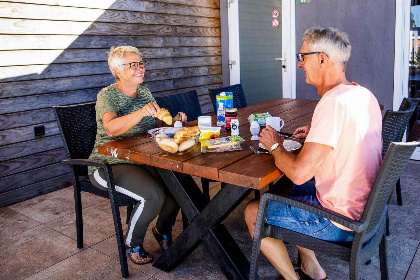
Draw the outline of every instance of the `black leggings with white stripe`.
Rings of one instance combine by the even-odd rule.
[[[142,244],[147,229],[150,223],[159,215],[156,226],[159,233],[170,236],[172,228],[175,223],[179,209],[178,205],[168,190],[164,182],[159,175],[155,167],[129,164],[112,165],[112,169],[116,191],[127,195],[138,201],[133,211],[127,233],[125,239],[125,243],[131,247],[136,247]],[[97,170],[90,176],[90,181],[98,188],[105,190],[107,186],[103,170]]]

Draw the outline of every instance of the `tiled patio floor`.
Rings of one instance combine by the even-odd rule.
[[[83,202],[85,247],[77,250],[76,244],[75,221],[73,198],[73,189],[70,187],[14,205],[0,209],[0,279],[121,279],[120,268],[111,211],[108,200],[84,193],[82,195]],[[420,280],[420,194],[420,162],[410,161],[401,179],[403,192],[403,206],[398,206],[394,195],[390,207],[391,235],[388,239],[388,255],[390,276],[391,280],[405,279],[410,280]],[[130,279],[224,279],[223,275],[204,246],[200,245],[182,264],[170,273],[163,272],[155,268],[151,264],[139,266],[129,261]],[[247,256],[251,254],[251,239],[247,231],[243,216],[243,208],[253,197],[252,193],[226,220],[225,224]],[[348,264],[320,254],[319,259],[321,264],[326,270],[331,280],[338,279],[348,279]],[[380,279],[379,260],[376,256],[370,265],[364,265],[361,270],[362,279],[372,280]],[[277,274],[273,267],[263,258],[260,267],[260,274],[264,280],[277,278]],[[152,236],[150,226],[145,242],[146,249],[156,258],[160,253],[157,243]],[[182,223],[179,217],[174,229],[174,237],[182,231]],[[213,184],[211,190],[214,195],[221,185]],[[290,247],[290,253],[295,260],[297,251]],[[121,207],[122,217],[126,215],[125,209]]]

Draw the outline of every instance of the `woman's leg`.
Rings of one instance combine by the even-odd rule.
[[[171,236],[172,228],[176,222],[176,218],[180,209],[179,205],[177,203],[172,195],[166,185],[167,184],[160,176],[155,167],[147,166],[146,169],[156,178],[161,181],[162,185],[166,187],[164,189],[166,196],[162,207],[156,224],[156,228],[158,232],[163,235]]]
[[[165,200],[164,186],[161,181],[155,178],[151,173],[141,166],[128,164],[112,165],[113,174],[117,192],[119,192],[127,195],[139,201],[133,211],[125,241],[128,246],[132,247],[136,247],[142,244],[147,228],[150,223],[158,214]],[[90,177],[93,184],[102,188],[106,187],[103,171],[97,171]]]

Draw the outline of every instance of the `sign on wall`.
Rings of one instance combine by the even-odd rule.
[[[296,4],[306,4],[311,3],[311,0],[296,0]]]

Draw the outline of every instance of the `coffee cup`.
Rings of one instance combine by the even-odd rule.
[[[198,119],[198,126],[201,127],[211,127],[212,125],[212,123],[211,116],[199,116]]]
[[[284,120],[279,117],[269,117],[267,118],[266,119],[266,123],[267,127],[268,125],[275,129],[278,133],[283,128],[284,124]]]

